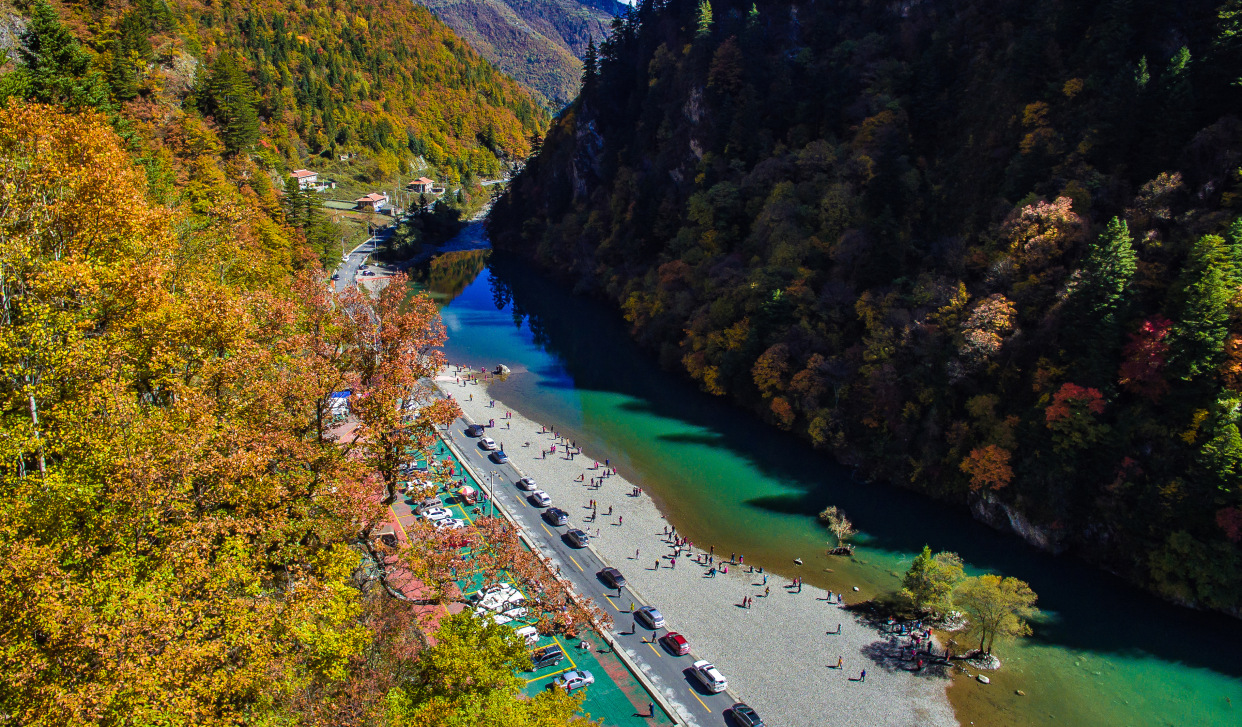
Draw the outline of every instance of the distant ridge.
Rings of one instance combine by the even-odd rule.
[[[581,61],[590,39],[594,38],[597,43],[607,34],[612,18],[626,11],[629,6],[616,0],[415,0],[427,7],[486,59],[555,107],[563,106],[577,94],[581,71]]]

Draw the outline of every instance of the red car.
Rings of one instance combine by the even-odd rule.
[[[678,656],[685,655],[690,653],[690,646],[685,637],[676,632],[669,632],[659,639],[664,647],[672,654]]]

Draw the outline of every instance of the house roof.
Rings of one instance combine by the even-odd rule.
[[[378,193],[371,193],[355,200],[356,203],[373,202],[386,201],[388,196]]]
[[[428,178],[424,177],[420,177],[420,178],[414,181],[421,184],[434,184],[434,181]]]
[[[296,179],[306,178],[308,177],[317,176],[317,173],[309,170],[303,169],[299,169],[292,172],[291,176]]]

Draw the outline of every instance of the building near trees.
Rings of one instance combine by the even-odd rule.
[[[374,192],[354,200],[358,211],[378,213],[387,207],[389,203],[388,195],[381,193]]]

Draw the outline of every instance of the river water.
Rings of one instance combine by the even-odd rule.
[[[1028,640],[996,647],[1005,665],[987,686],[960,678],[949,691],[962,724],[1013,725],[1242,725],[1242,621],[1171,607],[1071,558],[1049,556],[983,526],[962,513],[896,487],[858,481],[829,458],[662,369],[630,340],[618,315],[604,305],[571,294],[565,286],[521,262],[495,254],[479,276],[444,295],[442,313],[450,336],[445,350],[451,361],[476,366],[509,365],[514,375],[494,385],[494,395],[533,419],[554,425],[585,448],[588,456],[608,459],[656,499],[672,523],[699,545],[715,544],[717,551],[745,553],[746,561],[829,588],[871,595],[898,587],[899,578],[924,544],[961,554],[971,572],[991,571],[1023,578],[1038,592],[1045,615]],[[824,545],[831,537],[814,515],[831,503],[842,507],[861,531],[854,560],[828,556]]]

